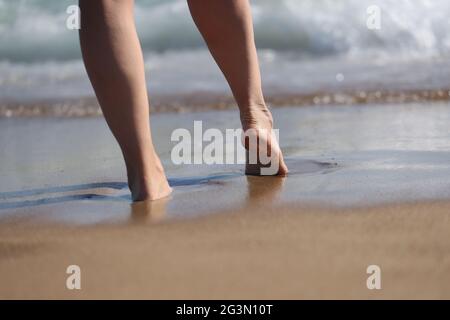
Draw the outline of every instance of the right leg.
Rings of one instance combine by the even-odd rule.
[[[258,148],[264,146],[268,147],[271,158],[277,160],[270,163],[274,169],[271,174],[286,175],[288,170],[277,142],[269,135],[272,131],[273,123],[272,116],[264,100],[262,89],[258,58],[254,39],[254,35],[250,4],[248,0],[188,0],[190,11],[195,23],[206,41],[209,49],[228,82],[240,110],[240,117],[243,129],[251,136],[253,131],[259,141],[252,147],[245,142],[245,147],[255,155],[259,153]],[[247,161],[246,174],[253,175],[263,175],[263,164],[259,162],[252,164]]]
[[[171,192],[160,160],[156,153],[152,142],[149,118],[149,106],[145,78],[142,52],[135,27],[133,10],[134,0],[80,0],[81,18],[80,41],[84,63],[106,120],[122,151],[126,164],[129,185],[134,201],[147,200],[154,200],[167,196]]]

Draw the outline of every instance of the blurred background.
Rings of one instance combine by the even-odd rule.
[[[269,102],[274,105],[331,104],[349,104],[385,100],[414,101],[430,99],[444,100],[449,98],[450,78],[450,18],[450,0],[252,0],[256,38],[262,69],[264,86]],[[81,60],[77,31],[66,29],[67,7],[78,3],[73,0],[0,0],[0,116],[39,115],[43,114],[88,115],[99,112]],[[185,0],[137,0],[135,14],[146,62],[147,80],[153,108],[181,110],[203,106],[225,106],[231,103],[228,87],[206,49],[191,19]],[[377,5],[381,10],[381,30],[369,30],[365,24],[368,18],[367,7]]]

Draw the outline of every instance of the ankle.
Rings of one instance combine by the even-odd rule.
[[[272,128],[273,124],[273,120],[272,115],[268,107],[264,104],[255,104],[240,108],[240,119],[244,130],[247,130],[249,128]]]
[[[136,176],[133,178],[129,179],[129,186],[132,196],[133,201],[154,200],[169,192],[166,190],[171,190],[168,184],[168,182],[163,169],[158,168],[158,169],[155,168],[152,173],[147,173],[140,175]]]

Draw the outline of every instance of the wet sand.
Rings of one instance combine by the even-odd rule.
[[[450,203],[428,203],[384,206],[375,208],[330,210],[298,207],[282,208],[268,208],[262,205],[235,212],[227,212],[217,215],[178,222],[172,221],[157,223],[160,203],[150,210],[135,209],[127,221],[120,224],[83,227],[64,226],[40,227],[18,224],[1,226],[0,269],[1,279],[0,298],[65,298],[210,299],[307,299],[311,298],[352,299],[417,299],[450,299],[450,239],[448,235],[450,224]],[[81,267],[81,291],[72,291],[65,289],[66,267],[73,264]],[[368,290],[366,286],[366,267],[375,264],[381,267],[382,290]]]
[[[204,120],[204,127],[238,128],[237,113],[227,111],[153,115],[152,124],[157,146],[174,192],[170,199],[131,207],[120,154],[102,118],[70,119],[43,118],[25,119],[0,119],[0,147],[3,153],[0,174],[0,298],[356,298],[450,298],[450,239],[447,234],[450,227],[450,148],[449,105],[445,103],[430,104],[334,106],[274,109],[274,116],[280,127],[281,144],[291,171],[289,178],[244,177],[242,166],[214,165],[174,165],[170,160],[172,129],[183,127],[192,130],[193,120]],[[76,292],[65,289],[66,267],[73,263],[82,268],[82,291]],[[366,287],[366,267],[373,263],[382,268],[382,291],[369,291]]]

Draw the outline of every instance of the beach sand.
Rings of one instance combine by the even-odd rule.
[[[2,237],[0,250],[1,298],[75,298],[200,299],[308,299],[312,298],[351,299],[398,299],[435,299],[450,298],[450,203],[422,203],[356,209],[270,208],[258,206],[237,212],[231,212],[179,222],[155,223],[151,213],[139,210],[129,217],[129,221],[119,225],[80,227],[60,226],[44,227],[13,225],[0,226]],[[381,267],[382,290],[368,290],[366,286],[366,267],[374,264]],[[73,263],[81,267],[81,290],[67,290],[65,269]]]
[[[450,298],[450,236],[450,175],[449,106],[446,102],[429,104],[332,106],[274,109],[274,116],[280,127],[281,144],[291,171],[288,178],[245,177],[241,165],[175,165],[170,161],[171,133],[177,127],[192,129],[194,120],[203,120],[205,128],[239,128],[236,111],[216,111],[180,114],[153,114],[152,125],[155,141],[174,191],[171,197],[162,201],[131,206],[121,156],[102,118],[0,118],[0,148],[2,152],[0,177],[0,298],[234,298]],[[66,267],[77,264],[82,270],[82,290],[66,290]],[[379,265],[382,272],[382,290],[368,290],[366,268],[370,265]]]

